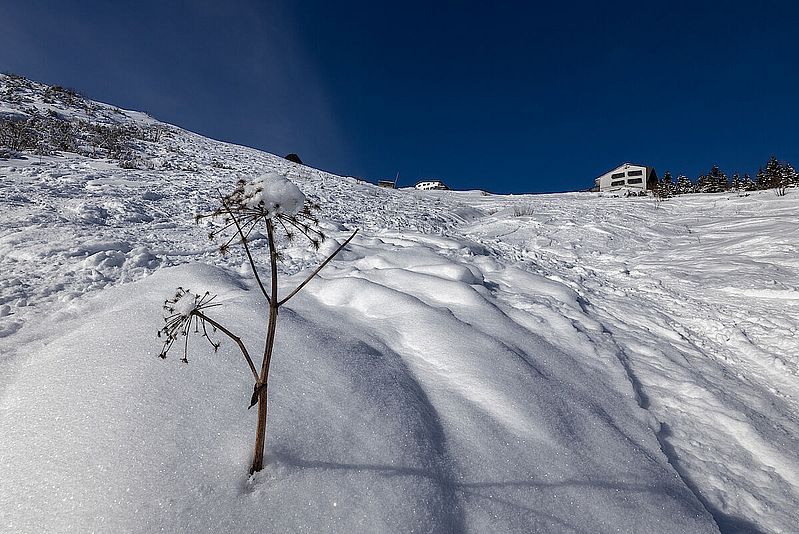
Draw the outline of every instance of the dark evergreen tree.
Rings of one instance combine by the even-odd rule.
[[[659,196],[662,198],[669,198],[675,195],[675,186],[671,173],[667,169],[658,184]]]
[[[692,193],[694,190],[694,185],[688,177],[683,174],[678,175],[675,187],[675,191],[677,195]]]
[[[771,189],[779,186],[782,175],[782,166],[774,154],[772,155],[766,165],[762,177],[762,185],[761,189]],[[759,176],[759,182],[761,181]]]
[[[723,192],[729,189],[728,178],[724,172],[720,170],[718,166],[714,165],[710,171],[711,181],[713,185],[713,192]]]
[[[734,192],[738,192],[742,191],[743,187],[743,182],[738,172],[734,172],[730,185],[730,190]]]
[[[744,191],[752,191],[756,189],[756,186],[749,173],[745,173],[742,182],[742,187]]]
[[[704,193],[709,192],[709,178],[706,174],[702,174],[697,177],[695,182],[694,191],[700,193]]]
[[[755,189],[760,190],[768,189],[768,186],[763,168],[762,167],[758,169],[756,176],[755,185]]]
[[[797,179],[797,173],[790,163],[784,162],[780,164],[778,187],[786,188],[791,186],[796,185]]]
[[[700,176],[697,181],[697,191],[703,193],[713,193],[722,192],[727,189],[727,178],[723,171],[721,171],[717,165],[713,165],[709,173]]]

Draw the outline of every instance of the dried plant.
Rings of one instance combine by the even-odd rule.
[[[254,385],[249,407],[258,405],[258,419],[254,451],[250,473],[262,470],[266,435],[269,373],[273,352],[279,307],[285,304],[319,273],[354,237],[357,230],[286,296],[279,298],[277,265],[280,257],[275,237],[279,230],[290,240],[303,235],[316,250],[325,238],[313,213],[319,207],[308,201],[295,185],[280,175],[270,173],[251,181],[240,180],[232,193],[220,197],[220,206],[210,214],[197,216],[198,222],[204,218],[221,219],[222,224],[209,234],[210,238],[224,237],[219,252],[226,253],[232,245],[241,244],[268,309],[266,337],[260,369],[255,364],[246,346],[238,336],[207,314],[207,310],[220,305],[210,293],[196,294],[187,289],[178,288],[174,296],[166,300],[164,306],[164,325],[158,334],[164,338],[164,345],[159,357],[164,358],[179,338],[183,338],[183,362],[188,363],[188,335],[193,332],[200,335],[210,343],[215,351],[220,345],[210,337],[207,326],[211,325],[212,333],[221,333],[236,343],[253,375]],[[250,236],[257,227],[266,227],[271,279],[269,289],[264,285],[254,258]]]

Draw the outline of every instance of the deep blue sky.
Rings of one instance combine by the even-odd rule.
[[[94,99],[137,110],[203,134],[281,154],[296,152],[311,166],[373,180],[400,174],[400,186],[428,177],[441,178],[456,189],[481,188],[499,192],[534,192],[585,189],[599,173],[627,160],[694,177],[718,163],[724,171],[755,171],[773,154],[799,165],[799,2],[544,2],[359,2],[318,0],[274,1],[74,1],[0,0],[0,68],[48,83],[73,87]]]

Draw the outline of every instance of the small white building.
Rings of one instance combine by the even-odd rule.
[[[657,186],[658,179],[654,168],[642,165],[629,163],[625,163],[600,176],[595,179],[595,189],[602,192],[621,192],[634,193],[650,191],[654,190]]]
[[[442,181],[438,180],[425,180],[417,182],[415,186],[416,189],[423,190],[447,190],[449,189]]]

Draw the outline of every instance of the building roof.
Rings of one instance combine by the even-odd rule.
[[[634,163],[629,162],[625,162],[598,175],[595,179],[596,180],[607,174],[625,166],[631,166],[644,167],[647,171],[647,175],[653,167],[645,165]]]

